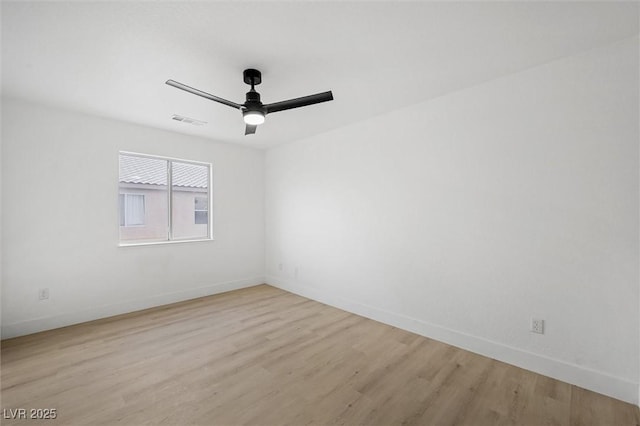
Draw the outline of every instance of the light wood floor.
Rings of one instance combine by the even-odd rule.
[[[640,415],[635,406],[388,326],[265,285],[3,341],[1,355],[2,409],[57,408],[56,421],[38,420],[34,424],[112,425],[170,424],[263,425],[351,424],[394,425],[639,425]],[[3,420],[3,424],[30,424],[30,420]]]

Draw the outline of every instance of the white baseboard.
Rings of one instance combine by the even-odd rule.
[[[98,306],[52,316],[43,317],[6,324],[2,324],[2,339],[20,336],[94,320],[178,302],[252,286],[264,284],[264,277],[253,277],[247,279],[217,283],[181,291],[162,294],[142,299],[137,299],[113,304]]]
[[[364,304],[338,296],[330,295],[311,287],[289,281],[273,276],[266,276],[266,282],[270,285],[300,295],[343,310],[393,326],[497,360],[618,399],[635,405],[639,405],[639,384],[628,380],[556,359],[526,351],[497,342],[481,338],[397,313]]]

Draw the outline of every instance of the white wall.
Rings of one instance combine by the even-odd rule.
[[[541,66],[302,141],[269,150],[266,157],[266,267],[268,283],[471,350],[628,401],[638,402],[639,350],[638,143],[638,38]],[[546,334],[538,335],[528,331],[531,316],[546,320]]]
[[[2,338],[9,337],[260,283],[264,281],[264,152],[256,150],[100,118],[14,101],[2,101],[2,189],[3,199]],[[118,247],[118,150],[124,150],[208,162],[213,164],[213,212],[215,241],[136,247]],[[50,288],[50,300],[39,302],[36,291],[44,287]]]

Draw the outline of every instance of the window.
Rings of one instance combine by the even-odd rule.
[[[119,195],[120,219],[120,226],[130,227],[131,226],[139,226],[144,225],[145,213],[144,195],[138,194],[125,193]]]
[[[208,223],[208,202],[207,198],[203,197],[194,197],[194,224],[204,224]]]
[[[126,244],[211,239],[210,211],[210,194],[211,165],[206,163],[122,152],[119,155],[119,208],[120,244]]]

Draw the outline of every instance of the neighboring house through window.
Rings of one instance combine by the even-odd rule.
[[[210,209],[210,194],[211,164],[140,154],[121,152],[119,156],[119,206],[120,244],[129,244],[186,240],[211,239]]]

